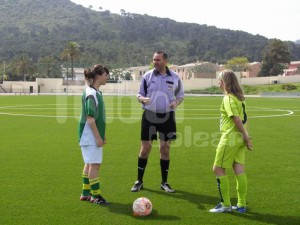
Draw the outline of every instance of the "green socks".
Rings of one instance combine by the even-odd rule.
[[[83,173],[82,175],[83,181],[82,194],[83,196],[87,196],[91,193],[93,197],[99,196],[100,194],[100,179],[98,178],[90,179],[88,178],[88,174]]]
[[[92,196],[95,197],[100,195],[100,180],[99,178],[95,178],[93,179],[89,179],[91,190]]]
[[[90,193],[90,184],[88,176],[88,174],[83,173],[82,176],[83,182],[82,191],[82,195],[84,196],[88,196]]]

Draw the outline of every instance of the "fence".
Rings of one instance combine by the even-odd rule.
[[[7,93],[7,92],[0,84],[0,94],[2,92]]]

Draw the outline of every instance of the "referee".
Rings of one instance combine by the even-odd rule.
[[[179,104],[184,100],[184,92],[181,79],[179,77],[175,72],[170,70],[167,66],[168,60],[168,55],[162,51],[158,51],[154,53],[153,60],[154,69],[148,71],[143,75],[137,97],[139,103],[141,103],[144,110],[141,123],[141,146],[138,158],[138,178],[131,190],[133,192],[139,192],[143,187],[143,178],[149,154],[151,150],[153,140],[157,140],[157,136],[160,141],[159,149],[160,151],[160,161],[162,181],[160,187],[164,191],[171,193],[175,192],[167,182],[170,159],[170,141],[175,140],[176,138],[176,131],[175,110]]]

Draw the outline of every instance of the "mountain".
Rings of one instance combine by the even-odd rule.
[[[234,31],[227,29],[221,29],[211,26],[188,23],[180,23],[169,19],[129,13],[114,14],[109,11],[95,11],[76,4],[68,0],[0,0],[0,61],[10,62],[15,56],[26,53],[35,61],[42,57],[52,55],[60,60],[60,54],[70,41],[78,42],[81,47],[81,54],[80,63],[86,65],[100,62],[112,67],[133,66],[147,64],[151,62],[154,51],[163,50],[170,54],[170,63],[181,64],[193,62],[199,60],[223,63],[232,57],[245,56],[251,61],[261,61],[263,49],[267,46],[269,40],[263,36],[250,34],[242,31]],[[300,59],[300,46],[288,41],[289,48],[292,54],[292,59]]]

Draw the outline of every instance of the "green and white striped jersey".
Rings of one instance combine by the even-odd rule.
[[[96,145],[96,140],[94,135],[89,125],[86,121],[87,116],[90,116],[94,118],[96,123],[97,128],[102,139],[104,140],[105,136],[106,120],[105,109],[104,100],[103,102],[102,92],[98,91],[92,87],[87,87],[85,91],[83,92],[82,97],[82,110],[80,118],[78,131],[79,137],[79,142],[80,146],[92,145]]]

